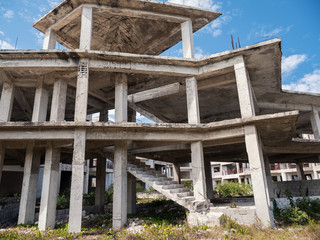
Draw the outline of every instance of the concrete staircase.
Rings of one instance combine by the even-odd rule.
[[[129,163],[128,166],[128,172],[134,176],[147,184],[152,187],[160,193],[184,207],[190,210],[194,210],[195,200],[192,192],[187,188],[185,188],[183,184],[178,184],[178,182],[173,181],[154,169],[151,169],[150,166],[146,165],[143,163],[137,163],[133,164]]]

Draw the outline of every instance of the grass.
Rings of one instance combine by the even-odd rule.
[[[98,239],[102,240],[106,239],[129,240],[168,240],[174,239],[178,240],[209,239],[272,239],[276,240],[281,239],[285,240],[300,239],[314,240],[319,239],[320,233],[320,222],[314,221],[308,225],[300,225],[296,224],[274,229],[264,229],[257,225],[247,226],[241,225],[228,218],[223,219],[223,224],[219,227],[211,228],[207,226],[191,227],[187,226],[186,221],[186,210],[171,201],[165,200],[156,200],[144,205],[137,215],[129,216],[129,222],[138,220],[139,224],[143,226],[142,231],[135,233],[130,232],[129,228],[125,228],[118,232],[113,232],[111,228],[112,222],[111,212],[104,215],[97,215],[92,218],[83,220],[82,229],[81,234],[72,234],[68,233],[68,225],[64,225],[58,226],[55,230],[39,231],[35,225],[19,225],[11,229],[0,230],[0,239],[48,239],[52,240],[57,239]]]

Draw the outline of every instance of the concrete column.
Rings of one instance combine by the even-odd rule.
[[[40,80],[37,85],[36,90],[34,102],[32,117],[32,121],[35,122],[42,122],[46,121],[48,104],[49,93],[48,92],[48,87],[45,85],[43,80]]]
[[[316,168],[317,166],[315,162],[312,166],[313,172],[313,178],[311,179],[315,180],[319,179],[319,176]]]
[[[14,98],[14,84],[12,83],[4,82],[3,84],[1,97],[0,102],[0,122],[6,122],[10,121],[11,117],[12,109]]]
[[[20,203],[18,222],[18,224],[30,224],[34,223],[35,209],[38,180],[40,163],[41,153],[38,149],[34,151],[34,142],[29,142],[27,145],[25,161],[24,166],[24,173],[22,187]]]
[[[270,165],[269,161],[268,156],[265,156],[264,159],[264,164],[266,165],[264,165],[266,176],[266,177],[268,188],[269,197],[270,199],[274,198],[273,186],[271,173],[270,169]]]
[[[290,181],[292,180],[292,176],[289,172],[287,175],[287,180]]]
[[[173,164],[173,180],[179,183],[180,185],[181,181],[181,177],[180,166],[177,164]]]
[[[53,229],[55,225],[56,209],[56,203],[58,192],[59,173],[60,159],[60,148],[53,148],[53,142],[49,142],[46,151],[43,179],[41,198],[40,210],[39,217],[39,230],[43,231],[49,228]]]
[[[128,118],[127,112],[127,90],[128,92],[127,85],[127,75],[125,74],[117,74],[115,78],[115,122],[126,122]]]
[[[193,32],[192,23],[190,19],[187,21],[182,23],[181,26],[182,39],[183,49],[183,54],[184,58],[194,58],[194,49],[193,36]]]
[[[194,190],[194,196],[197,201],[205,200],[207,196],[207,191],[205,175],[205,171],[203,151],[203,146],[202,142],[195,142],[191,144],[191,154],[192,170],[192,174]],[[197,81],[194,77],[186,78],[186,91],[187,99],[188,121],[189,124],[200,124],[200,113],[198,97]]]
[[[89,50],[91,49],[92,31],[92,20],[93,22],[92,15],[92,9],[93,8],[84,6],[82,9],[81,22],[80,42],[79,50],[80,49],[85,50]]]
[[[274,223],[273,214],[271,210],[270,197],[269,199],[268,187],[266,179],[266,175],[264,169],[264,162],[261,143],[255,126],[245,126],[245,140],[246,146],[250,167],[254,197],[256,209],[256,213],[258,218],[264,226],[269,226],[273,227]]]
[[[282,171],[281,174],[282,181],[287,181],[287,174],[286,173]]]
[[[244,118],[247,117],[251,117],[255,115],[254,102],[251,85],[250,83],[248,74],[245,65],[243,58],[241,62],[234,65],[235,74],[236,78],[237,89],[240,107],[241,116]]]
[[[306,180],[303,168],[303,163],[299,162],[297,164],[296,162],[296,167],[297,173],[299,180]]]
[[[238,183],[241,183],[240,170],[240,164],[238,163],[236,163],[236,166],[238,178]]]
[[[50,28],[48,29],[46,30],[48,31],[46,31],[44,40],[43,45],[43,49],[46,50],[51,49],[55,49],[56,47],[56,33]]]
[[[86,135],[86,130],[79,129],[75,131],[74,142],[74,146],[72,166],[72,172],[71,187],[70,200],[69,223],[69,227],[68,231],[76,233],[81,231],[82,212],[83,196],[84,173],[85,157]]]
[[[53,89],[52,102],[52,106],[55,106],[51,108],[50,120],[53,121],[64,121],[65,115],[66,102],[67,92],[67,84],[65,80],[56,80],[54,83]]]
[[[99,121],[102,122],[108,122],[109,118],[108,120],[108,110],[102,110],[101,112],[100,110]]]
[[[105,199],[105,195],[106,171],[106,158],[102,157],[98,157],[97,161],[96,172],[96,180],[95,199],[95,205],[99,207],[99,211],[102,212],[104,211]]]
[[[114,189],[115,189],[113,197],[113,230],[120,230],[126,224],[127,220],[127,182],[128,184],[127,175],[127,141],[119,141],[115,143],[114,150]],[[127,122],[127,76],[124,74],[117,74],[115,80],[115,122]]]
[[[281,180],[281,176],[279,175],[277,175],[277,181],[280,182]]]
[[[76,93],[75,114],[74,118],[75,122],[84,122],[86,121],[87,111],[88,91],[89,75],[89,60],[85,59],[81,59],[78,68],[77,86]]]
[[[214,199],[213,183],[212,179],[212,175],[211,162],[209,161],[205,161],[205,175],[206,179],[207,193],[207,198],[210,199]]]
[[[89,177],[90,173],[90,160],[85,160],[84,178],[83,191],[84,194],[88,194],[89,192],[89,181],[90,177],[89,179],[90,175]]]
[[[128,173],[128,177],[127,194],[127,199],[128,199],[127,203],[128,207],[127,206],[128,214],[136,214],[136,178],[132,175]]]
[[[127,142],[123,141],[115,142],[114,153],[114,183],[113,206],[113,230],[120,230],[126,224],[127,220]]]
[[[311,112],[310,119],[312,127],[313,132],[315,139],[320,139],[320,124],[319,111],[315,110],[317,109],[312,109],[314,110]]]

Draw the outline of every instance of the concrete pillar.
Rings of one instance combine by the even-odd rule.
[[[86,134],[86,130],[79,129],[75,131],[74,146],[72,166],[72,171],[71,188],[70,199],[69,222],[69,227],[68,231],[76,233],[81,231],[82,212],[83,196],[84,171],[85,159]]]
[[[115,142],[114,155],[114,183],[113,206],[113,230],[120,230],[126,224],[127,220],[127,143],[123,141]]]
[[[286,172],[283,172],[282,170],[281,175],[282,181],[287,181],[287,176]]]
[[[0,122],[6,122],[10,121],[11,117],[12,109],[14,98],[14,84],[12,83],[4,82],[3,84],[1,97],[0,102]]]
[[[319,179],[319,176],[316,168],[317,166],[315,162],[312,166],[313,171],[313,175],[312,179],[315,180]]]
[[[274,223],[273,214],[271,210],[270,197],[269,199],[268,187],[266,179],[266,175],[264,169],[264,162],[261,143],[255,126],[245,126],[245,140],[248,157],[250,165],[250,170],[251,174],[252,184],[256,209],[256,213],[258,218],[264,226],[269,226],[273,227]]]
[[[89,160],[85,160],[84,176],[83,190],[83,194],[88,194],[89,192],[89,187],[90,171],[90,158]]]
[[[183,54],[184,58],[194,58],[194,49],[193,36],[193,32],[192,23],[190,19],[187,21],[182,23],[181,26],[182,39],[183,49]]]
[[[270,199],[274,198],[273,186],[271,173],[270,169],[270,165],[269,161],[268,156],[265,156],[264,159],[265,167],[264,165],[265,170],[267,183],[269,191],[268,190],[269,196]]]
[[[234,65],[236,80],[238,96],[240,106],[240,110],[242,118],[251,117],[255,115],[254,102],[253,97],[252,90],[249,78],[245,65],[243,58],[242,61]]]
[[[238,178],[238,183],[241,183],[241,178],[239,174],[240,174],[240,164],[238,163],[236,163],[236,166]]]
[[[40,149],[34,149],[34,142],[30,142],[27,146],[25,162],[24,170],[23,183],[21,193],[20,207],[19,211],[18,224],[30,224],[34,223],[35,205],[36,201],[36,197],[38,182],[41,153]],[[49,95],[47,87],[41,79],[37,85],[35,95],[32,117],[32,122],[42,122],[46,121],[48,102]]]
[[[314,108],[310,115],[310,119],[312,127],[313,132],[315,139],[320,139],[320,124],[319,111],[318,111],[315,109]]]
[[[84,178],[85,153],[86,141],[86,129],[80,129],[75,131],[74,138],[74,146],[72,166],[71,193],[70,200],[69,223],[69,232],[81,232],[82,210]],[[88,88],[89,76],[89,66],[88,68],[89,61],[86,59],[81,59],[78,70],[77,85],[76,95],[75,112],[75,122],[85,122],[87,114]],[[82,24],[81,31],[83,27]]]
[[[76,93],[75,113],[74,118],[75,122],[84,122],[86,121],[87,111],[88,91],[89,75],[89,60],[87,59],[81,59],[78,68],[77,86]]]
[[[177,164],[173,164],[173,180],[179,183],[180,185],[181,181],[181,177],[180,166]]]
[[[82,8],[81,23],[80,42],[79,50],[80,49],[85,50],[89,50],[91,49],[92,31],[92,20],[93,22],[92,13],[92,8],[90,7],[85,6]]]
[[[214,199],[213,183],[212,179],[212,175],[211,162],[209,161],[205,161],[205,175],[206,179],[207,193],[207,198],[210,199]]]
[[[56,80],[54,83],[53,90],[52,101],[52,105],[51,109],[50,120],[53,121],[64,121],[65,115],[66,102],[67,92],[67,84],[65,80]]]
[[[277,181],[280,182],[281,180],[281,176],[279,175],[277,175]]]
[[[95,199],[95,205],[99,207],[99,211],[102,212],[104,211],[105,199],[105,195],[106,171],[106,158],[100,156],[97,160],[96,173],[96,180]]]
[[[27,145],[25,161],[24,166],[24,173],[22,187],[20,203],[18,222],[18,224],[33,224],[34,222],[35,211],[36,197],[38,181],[40,163],[41,153],[38,149],[34,151],[34,142],[29,142]]]
[[[203,146],[202,142],[195,142],[191,144],[191,154],[192,170],[192,174],[194,190],[194,196],[197,201],[205,200],[207,195],[207,190],[206,186],[205,173],[204,161],[203,150]],[[186,78],[186,91],[187,99],[188,121],[189,124],[200,124],[200,113],[198,97],[197,81],[194,77]]]
[[[42,122],[46,121],[48,104],[49,93],[48,92],[48,87],[45,85],[43,80],[40,80],[37,85],[36,90],[34,102],[32,117],[32,121],[35,122]]]
[[[113,230],[120,230],[126,224],[127,220],[127,192],[128,188],[127,186],[128,182],[127,177],[127,141],[119,141],[115,143],[114,150],[114,188],[115,190],[113,196]],[[115,122],[127,122],[127,76],[124,74],[117,74],[115,80]]]
[[[299,162],[297,164],[296,162],[296,167],[297,173],[299,180],[306,180],[303,168],[303,163]]]
[[[99,121],[102,122],[108,122],[109,118],[108,120],[108,110],[102,110],[101,112],[100,110]]]
[[[128,177],[127,194],[127,199],[128,199],[127,203],[128,207],[127,206],[128,214],[136,214],[136,178],[132,175],[128,173]]]
[[[49,228],[53,229],[55,225],[56,209],[56,203],[58,192],[59,171],[60,161],[60,148],[53,148],[53,142],[49,142],[46,150],[44,170],[43,177],[43,181],[42,188],[40,209],[39,218],[39,230],[43,231]]]
[[[43,45],[43,49],[46,50],[51,49],[55,49],[56,47],[56,34],[50,27],[48,30],[47,28],[45,35]]]

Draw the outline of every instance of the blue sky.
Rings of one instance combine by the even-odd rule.
[[[247,0],[167,0],[170,2],[198,7],[221,12],[223,15],[203,29],[194,35],[196,57],[199,58],[223,51],[232,49],[230,35],[240,39],[241,47],[278,37],[282,38],[282,50],[283,54],[282,65],[282,80],[284,89],[306,92],[320,93],[320,0],[314,0]],[[42,47],[43,36],[31,24],[60,2],[60,0],[0,0],[0,49],[12,48],[23,49],[38,49]],[[178,45],[167,51],[165,55],[174,56],[182,56],[180,43]]]

